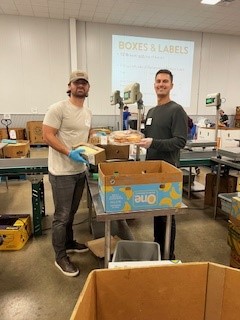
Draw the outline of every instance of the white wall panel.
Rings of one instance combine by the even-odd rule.
[[[66,93],[68,77],[70,70],[69,35],[69,25],[67,20],[56,20],[26,17],[6,16],[1,16],[0,23],[0,68],[1,72],[0,85],[0,99],[1,113],[30,114],[34,112],[41,113],[45,113],[49,105],[66,97]]]
[[[238,87],[240,70],[240,37],[192,32],[103,24],[77,21],[77,52],[78,68],[88,70],[91,85],[88,103],[94,116],[112,115],[117,116],[119,112],[118,107],[111,106],[109,100],[111,93],[111,45],[113,34],[140,36],[144,37],[194,41],[195,45],[191,99],[191,107],[186,110],[190,115],[215,115],[215,108],[205,108],[205,98],[208,93],[219,92],[227,101],[222,106],[228,115],[235,114],[235,106],[240,104]],[[25,114],[31,114],[34,110],[43,115],[49,105],[59,100],[66,98],[66,93],[69,73],[71,68],[70,53],[69,20],[62,20],[0,15],[0,22],[0,113]]]
[[[226,99],[226,103],[222,103],[221,107],[228,115],[235,114],[236,106],[240,104],[239,85],[240,63],[240,37],[212,34],[204,34],[203,36],[202,55],[199,82],[199,91],[198,114],[212,115],[216,113],[216,108],[213,107],[205,108],[205,99],[207,94],[212,93],[219,92],[221,93],[221,97]]]

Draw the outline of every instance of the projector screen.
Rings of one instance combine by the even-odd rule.
[[[112,35],[112,91],[120,90],[122,98],[124,89],[128,84],[136,82],[140,84],[140,90],[142,94],[143,103],[147,107],[151,107],[156,105],[156,97],[154,89],[154,81],[156,72],[160,69],[169,69],[173,74],[173,80],[174,86],[171,95],[171,99],[182,105],[185,108],[189,108],[191,99],[192,74],[194,50],[194,41],[189,41],[175,40],[140,37],[120,35]]]

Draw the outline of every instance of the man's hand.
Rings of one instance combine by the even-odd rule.
[[[151,146],[153,139],[151,138],[144,138],[138,143],[136,144],[139,146],[147,149]]]
[[[74,149],[76,150],[71,150],[68,155],[68,157],[76,162],[79,162],[87,164],[89,163],[81,156],[81,152],[85,151],[82,149]]]

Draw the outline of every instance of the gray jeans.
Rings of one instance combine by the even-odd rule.
[[[85,172],[80,174],[64,176],[56,176],[49,173],[49,180],[51,184],[52,188],[53,199],[55,208],[54,217],[52,225],[52,241],[53,247],[55,251],[57,261],[66,256],[66,246],[70,245],[73,241],[73,224],[74,216],[79,206],[80,200],[81,200],[85,184]]]

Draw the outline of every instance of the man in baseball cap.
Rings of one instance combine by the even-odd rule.
[[[81,150],[72,147],[80,143],[87,143],[92,121],[92,114],[90,110],[84,103],[89,91],[90,85],[88,81],[88,76],[86,72],[80,70],[71,72],[68,85],[68,92],[69,98],[54,104],[49,108],[45,115],[43,123],[43,136],[45,141],[49,146],[48,164],[49,178],[52,188],[53,200],[55,208],[52,229],[52,242],[55,253],[55,266],[65,275],[71,277],[77,276],[80,272],[79,267],[72,262],[67,254],[75,252],[80,253],[88,251],[84,243],[79,243],[74,237],[73,227],[74,217],[80,203],[85,185],[86,160],[82,157]]]

